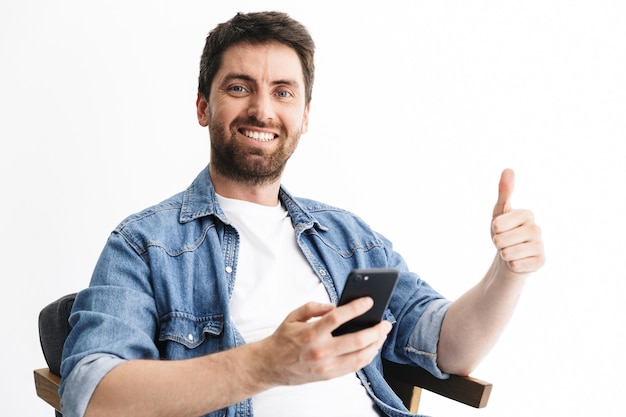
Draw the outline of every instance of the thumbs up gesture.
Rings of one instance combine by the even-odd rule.
[[[524,275],[536,271],[542,267],[545,262],[544,247],[541,235],[541,229],[535,222],[533,213],[529,210],[513,209],[510,202],[514,187],[514,172],[506,168],[502,173],[499,184],[498,199],[494,207],[491,229],[492,240],[499,254],[499,262],[503,264],[504,270],[514,275]]]

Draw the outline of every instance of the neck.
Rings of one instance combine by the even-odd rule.
[[[228,198],[241,200],[268,206],[275,206],[278,202],[278,195],[280,187],[280,178],[272,182],[253,185],[234,180],[219,174],[214,168],[210,166],[209,172],[216,193],[224,197]]]

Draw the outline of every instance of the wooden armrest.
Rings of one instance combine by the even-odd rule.
[[[482,408],[486,406],[492,389],[492,384],[473,377],[465,376],[451,375],[449,379],[442,380],[435,377],[425,370],[417,366],[397,364],[383,359],[384,374],[387,380],[393,380],[405,384],[422,388],[476,408]],[[62,413],[58,391],[61,380],[59,376],[53,373],[47,368],[34,370],[35,387],[37,395],[58,411]]]
[[[58,392],[61,380],[59,376],[53,373],[47,368],[43,368],[34,370],[34,375],[36,391],[37,395],[58,411],[61,412],[60,398]]]
[[[383,359],[383,367],[386,380],[392,379],[402,383],[420,387],[427,390],[476,408],[482,408],[486,406],[492,389],[492,384],[472,377],[466,376],[451,375],[449,379],[442,380],[437,378],[425,370],[417,366],[397,364]]]

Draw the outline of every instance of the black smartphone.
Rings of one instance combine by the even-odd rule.
[[[397,269],[379,268],[373,269],[356,269],[350,272],[344,289],[340,297],[338,304],[340,306],[361,297],[369,296],[374,300],[374,304],[372,308],[363,314],[341,325],[332,332],[333,336],[336,336],[361,330],[372,326],[378,323],[382,320],[384,312],[387,308],[394,290],[397,284],[399,273]]]

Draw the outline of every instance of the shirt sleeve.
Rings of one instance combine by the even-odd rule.
[[[86,356],[77,363],[64,382],[61,394],[61,406],[64,417],[82,417],[85,413],[88,404],[97,386],[105,375],[116,366],[125,361],[114,355],[98,353]]]
[[[452,302],[445,299],[438,299],[430,302],[419,319],[409,337],[408,342],[405,348],[406,352],[409,356],[413,357],[415,362],[438,378],[446,378],[449,376],[440,370],[437,365],[437,347],[441,328],[443,320]]]

